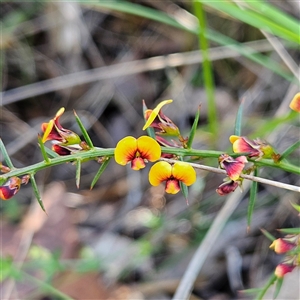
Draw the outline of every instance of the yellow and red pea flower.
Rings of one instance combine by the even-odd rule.
[[[225,182],[220,185],[216,191],[220,196],[224,196],[230,193],[235,191],[237,187],[241,185],[241,181],[227,180]]]
[[[19,177],[14,176],[10,178],[1,186],[0,187],[0,198],[3,200],[8,200],[14,196],[19,191],[22,181]]]
[[[246,163],[248,162],[246,157],[244,156],[240,156],[236,158],[233,158],[227,154],[221,154],[219,158],[219,164],[221,168],[226,170],[227,174],[231,180],[236,181],[238,178],[239,180],[240,175],[242,172]]]
[[[287,273],[292,272],[295,267],[295,265],[293,263],[289,262],[283,262],[278,265],[277,266],[274,273],[278,278],[283,278]]]
[[[146,109],[144,115],[146,122],[143,128],[143,130],[148,129],[146,128],[151,127],[159,130],[158,134],[165,134],[173,136],[180,136],[180,132],[178,128],[173,122],[172,120],[162,113],[161,108],[165,105],[173,102],[173,100],[164,100],[156,106],[157,107],[152,110],[150,109]]]
[[[230,141],[233,145],[233,151],[236,153],[248,153],[247,156],[251,158],[251,157],[266,158],[270,158],[275,154],[273,148],[268,144],[259,140],[260,139],[252,140],[248,139],[247,137],[241,136],[232,135],[229,139]]]
[[[293,236],[285,238],[280,238],[273,241],[273,243],[268,247],[273,250],[278,254],[283,254],[296,248],[297,246],[297,241],[298,237],[296,236]]]
[[[300,113],[300,93],[297,93],[293,98],[291,102],[290,103],[289,107],[293,110],[299,113]]]
[[[51,140],[59,142],[65,145],[70,145],[79,144],[81,141],[78,135],[72,131],[64,128],[60,125],[59,119],[62,115],[65,110],[62,106],[58,111],[53,119],[52,119],[47,123],[43,123],[41,127],[41,128],[44,133],[42,140],[43,144],[44,143],[49,140]]]
[[[118,142],[116,146],[114,156],[117,163],[121,165],[125,165],[131,161],[131,168],[134,170],[139,170],[145,167],[145,163],[149,161],[152,162],[157,161],[161,156],[161,148],[157,141],[152,138],[148,136],[142,136],[137,139],[131,136],[127,136]]]
[[[181,182],[188,186],[192,185],[196,180],[196,173],[193,167],[189,164],[185,162],[178,161],[172,165],[165,161],[161,161],[154,164],[151,168],[149,172],[149,181],[152,186],[157,186],[165,181],[165,190],[167,193],[174,194],[178,193],[180,190],[180,182]]]

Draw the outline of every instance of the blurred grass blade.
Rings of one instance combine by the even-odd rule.
[[[270,287],[270,286],[274,284],[274,283],[277,279],[276,275],[273,273],[269,279],[269,280],[261,290],[260,292],[255,299],[256,300],[262,300],[265,294]]]
[[[300,205],[298,205],[294,203],[291,202],[291,204],[300,214]]]
[[[200,104],[199,106],[196,113],[192,127],[190,131],[189,136],[187,143],[187,147],[189,150],[192,146],[192,145],[195,135],[198,125],[200,114]]]
[[[276,238],[274,236],[264,229],[261,229],[261,231],[270,241],[274,241]]]
[[[215,100],[215,89],[211,62],[209,58],[209,49],[208,42],[206,36],[206,21],[205,14],[202,3],[194,0],[194,9],[195,15],[198,19],[199,23],[199,28],[202,30],[198,30],[198,35],[199,49],[201,49],[201,53],[203,57],[203,64],[202,62],[204,85],[205,89],[207,98],[208,118],[208,123],[209,129],[213,136],[213,140],[216,141],[217,137],[218,129],[218,122],[216,105]]]
[[[35,179],[34,175],[32,174],[30,174],[30,181],[36,198],[43,211],[46,212],[40,195]]]
[[[48,156],[43,142],[42,143],[42,139],[40,135],[38,133],[38,141],[42,155],[45,161],[45,162],[50,163],[50,160]]]
[[[280,229],[277,230],[283,233],[292,234],[300,234],[300,228],[282,228]]]
[[[163,12],[147,7],[134,3],[122,1],[114,2],[116,1],[109,1],[105,2],[101,2],[93,3],[92,7],[97,8],[106,8],[121,12],[127,13],[150,19],[179,29],[187,31],[194,34],[198,35],[199,28],[196,24],[189,27],[185,26],[169,15]],[[297,82],[293,75],[284,68],[277,62],[269,58],[264,55],[257,53],[253,53],[252,49],[241,44],[235,40],[231,39],[231,38],[211,29],[207,28],[206,32],[204,33],[208,39],[220,45],[226,46],[234,51],[263,66],[267,68],[282,77],[292,82]],[[80,3],[87,5],[85,1],[81,0]]]
[[[74,114],[77,122],[79,126],[85,141],[86,141],[87,145],[91,148],[94,148],[94,146],[91,139],[90,138],[90,137],[87,132],[83,124],[75,111],[74,109]]]
[[[257,194],[258,182],[254,181],[253,181],[251,185],[250,192],[248,208],[247,215],[247,231],[251,230],[250,229],[251,222],[254,209],[254,207],[256,199]],[[257,168],[256,168],[253,175],[256,176],[258,175],[258,171]]]
[[[239,108],[237,113],[235,122],[234,135],[239,136],[241,136],[242,128],[243,109],[244,103],[244,99],[242,99],[241,104],[240,102]]]
[[[81,171],[81,161],[79,158],[76,162],[76,186],[79,190],[80,183]]]
[[[280,159],[281,160],[285,159],[288,156],[298,148],[300,147],[300,141],[298,141],[289,147],[281,154]]]
[[[244,2],[246,2],[249,7],[256,11],[260,14],[265,16],[284,27],[288,28],[290,31],[295,32],[299,32],[299,21],[295,19],[288,15],[282,10],[277,9],[276,7],[264,1],[258,0],[260,1],[250,0],[244,0]]]
[[[275,290],[274,292],[273,299],[276,299],[278,296],[282,286],[283,282],[284,279],[282,278],[278,278],[275,286]]]
[[[14,166],[10,158],[8,153],[7,152],[5,145],[4,145],[2,140],[0,137],[0,150],[3,156],[5,163],[6,161],[7,167],[11,168],[9,169],[14,169]]]
[[[111,159],[111,157],[107,157],[103,163],[101,165],[98,171],[94,177],[90,186],[90,189],[92,189],[104,171],[108,165]]]
[[[147,133],[151,138],[156,139],[155,132],[153,128],[151,127],[149,127],[146,129]],[[143,101],[143,116],[146,123],[147,120],[145,118],[145,111],[148,109],[144,100]]]
[[[208,6],[232,17],[244,23],[246,23],[261,30],[264,30],[270,33],[278,36],[287,40],[300,44],[299,32],[299,28],[295,31],[290,29],[283,25],[282,25],[274,20],[274,21],[267,18],[262,14],[256,12],[252,10],[247,9],[238,6],[234,3],[231,3],[227,1],[216,1],[196,0],[204,3]]]

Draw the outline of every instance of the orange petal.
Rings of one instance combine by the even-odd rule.
[[[293,98],[289,106],[291,109],[299,113],[300,113],[300,93],[297,93]]]
[[[177,162],[173,165],[172,172],[173,177],[180,181],[181,181],[188,186],[192,185],[196,180],[196,173],[194,169],[190,164],[183,162]]]
[[[169,163],[162,161],[155,163],[151,168],[149,172],[149,181],[151,185],[156,186],[157,186],[164,181],[168,180],[171,176],[172,172],[172,167]]]
[[[167,180],[166,184],[165,191],[170,194],[177,194],[180,190],[180,188],[179,181],[175,179],[170,179],[172,180]]]
[[[144,159],[141,157],[137,157],[133,159],[131,163],[131,168],[134,170],[139,170],[145,168],[146,165]]]
[[[161,155],[161,148],[157,141],[152,138],[148,136],[142,136],[137,139],[137,149],[143,159],[146,159],[152,162],[153,162],[159,159]]]
[[[164,105],[168,104],[173,102],[173,100],[165,100],[163,101],[157,105],[155,109],[153,109],[148,119],[143,128],[143,130],[147,129],[152,123],[155,119],[159,113],[159,112]]]
[[[131,136],[128,136],[120,140],[116,146],[114,154],[115,160],[118,164],[123,165],[125,165],[130,161],[134,159],[136,154],[137,148],[137,139]]]

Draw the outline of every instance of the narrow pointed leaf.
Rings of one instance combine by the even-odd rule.
[[[300,234],[300,228],[282,228],[280,229],[277,230],[283,233],[290,234]]]
[[[155,132],[153,128],[152,127],[148,127],[146,130],[148,135],[149,136],[154,139],[156,139]],[[145,118],[145,112],[148,108],[147,107],[144,100],[143,101],[143,114],[145,122],[148,121]]]
[[[262,300],[265,294],[272,284],[274,284],[274,283],[277,279],[276,275],[273,273],[269,279],[269,280],[261,290],[260,292],[255,299],[256,300]]]
[[[46,212],[40,195],[35,179],[33,174],[30,174],[30,181],[36,198],[43,211]]]
[[[188,196],[188,188],[183,182],[179,181],[181,191],[183,195],[186,200],[186,204],[189,205]]]
[[[0,137],[0,149],[2,153],[4,160],[9,168],[12,169],[14,168],[14,166],[11,160],[10,159],[9,154],[7,152],[6,148],[3,143],[2,139]]]
[[[87,131],[84,126],[76,112],[74,110],[74,114],[77,122],[79,126],[83,136],[87,144],[90,148],[94,148],[94,146],[91,139],[90,138],[90,137],[87,132]]]
[[[298,141],[289,147],[281,154],[280,159],[281,160],[285,159],[288,156],[294,151],[298,148],[300,147],[300,141]]]
[[[263,229],[261,229],[261,231],[269,240],[274,241],[276,238],[271,234],[267,231]]]
[[[244,100],[243,98],[241,102],[237,113],[235,122],[234,135],[241,136],[242,128],[243,109],[244,104]]]
[[[199,106],[197,111],[195,117],[192,127],[190,131],[189,136],[187,143],[187,147],[189,150],[192,146],[192,145],[197,128],[199,120],[200,114],[200,106]]]
[[[76,185],[79,190],[80,183],[81,169],[81,161],[79,158],[76,162]]]
[[[44,147],[45,150],[48,156],[50,156],[52,158],[59,157],[59,155],[54,151],[46,147]]]
[[[253,181],[251,186],[250,193],[248,208],[247,217],[247,221],[248,229],[249,231],[251,223],[254,207],[255,203],[257,194],[258,182]],[[254,176],[257,176],[258,172],[257,169],[255,169],[254,174]]]
[[[283,282],[284,279],[282,278],[278,278],[276,284],[274,293],[273,298],[274,299],[276,299],[279,294],[280,291],[282,286]]]
[[[48,156],[43,142],[42,143],[42,139],[40,135],[38,135],[38,141],[41,151],[43,157],[46,163],[50,163],[50,160]]]
[[[92,189],[104,171],[108,165],[111,159],[111,157],[107,157],[106,159],[101,165],[98,171],[94,177],[90,187],[90,189]]]

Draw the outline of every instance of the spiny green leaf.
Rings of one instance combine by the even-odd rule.
[[[267,231],[263,229],[261,229],[261,231],[269,240],[274,241],[276,238],[271,234]]]
[[[2,140],[0,137],[0,151],[2,152],[4,160],[9,168],[12,169],[14,168],[14,166],[11,160],[10,159],[10,158],[5,146],[4,145]]]
[[[181,191],[186,200],[186,204],[189,205],[188,196],[188,187],[181,181],[179,181]]]
[[[45,162],[50,163],[50,160],[48,156],[43,142],[42,143],[42,139],[40,135],[38,135],[38,141],[41,151],[43,157],[45,161]]]
[[[76,162],[76,185],[79,190],[80,183],[81,171],[81,161],[79,158]]]
[[[298,148],[300,147],[300,141],[298,141],[296,142],[285,150],[281,155],[280,158],[280,160],[282,160],[286,158],[288,156],[294,151]]]
[[[242,128],[243,109],[244,103],[244,99],[242,99],[241,104],[240,102],[239,108],[237,113],[235,122],[234,135],[239,136],[241,136]]]
[[[261,290],[260,292],[255,299],[256,300],[262,300],[265,294],[272,284],[277,280],[277,276],[273,273],[269,279],[269,280]]]
[[[200,114],[200,104],[199,106],[196,113],[192,127],[190,131],[189,136],[187,143],[187,147],[189,150],[192,146],[192,145],[194,138],[198,125]]]
[[[30,174],[30,181],[33,188],[34,193],[37,200],[43,211],[46,212],[40,195],[35,179],[34,174]]]
[[[79,117],[75,111],[74,109],[74,114],[77,122],[79,126],[85,141],[86,141],[87,145],[91,148],[94,148],[94,146],[91,139],[90,138],[90,137],[87,132],[87,131],[84,126],[82,122]]]
[[[90,189],[92,189],[104,171],[108,165],[111,159],[111,157],[107,157],[101,165],[98,171],[94,177],[91,184]]]
[[[292,234],[300,234],[300,228],[282,228],[280,229],[277,230],[283,233]]]
[[[257,194],[258,182],[254,181],[253,181],[251,186],[250,193],[248,208],[247,217],[247,225],[249,231],[251,223],[254,207],[256,199]],[[254,176],[257,176],[258,172],[258,171],[256,168],[254,171]]]
[[[274,293],[273,298],[274,299],[276,299],[279,294],[280,291],[283,283],[283,278],[278,278],[276,284]]]

